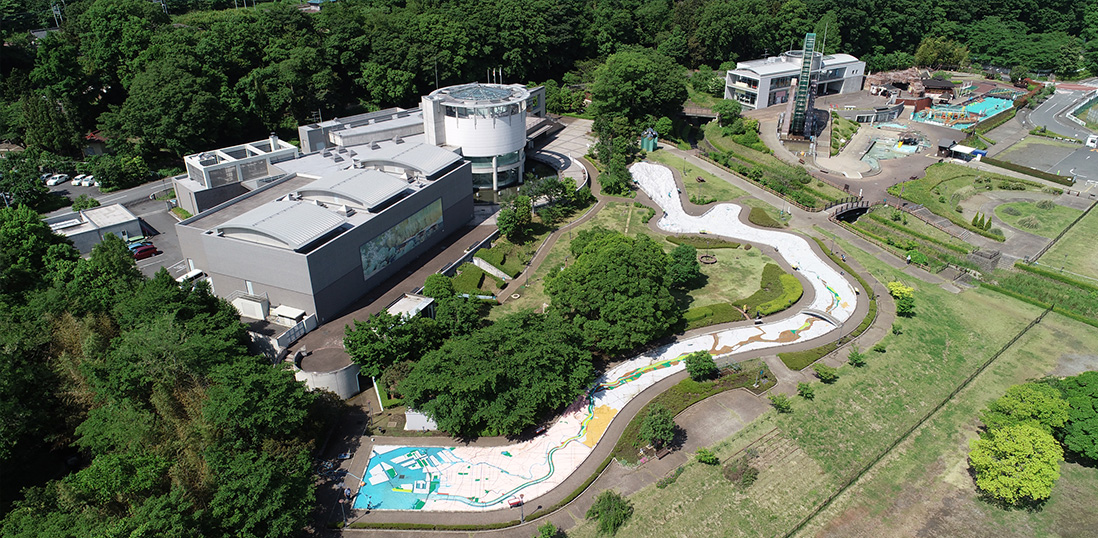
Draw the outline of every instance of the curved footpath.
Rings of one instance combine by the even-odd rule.
[[[765,324],[777,330],[770,335],[801,333],[796,340],[782,346],[781,351],[793,351],[815,347],[851,332],[865,314],[868,301],[854,299],[852,285],[819,249],[818,245],[794,234],[754,228],[744,222],[746,215],[735,205],[721,204],[698,217],[689,216],[680,197],[675,195],[676,178],[665,168],[646,164],[639,170],[638,181],[655,198],[661,198],[668,215],[658,220],[662,229],[684,233],[704,230],[755,243],[778,242],[779,262],[787,257],[801,270],[799,276],[806,285],[806,295],[793,310],[807,303],[847,321],[838,332],[820,318],[799,313]],[[627,402],[608,426],[592,453],[558,485],[546,493],[526,502],[529,511],[555,504],[574,491],[594,472],[609,453],[629,421],[653,398],[687,376],[679,371],[646,388]],[[765,332],[749,321],[695,330],[676,339],[680,344],[703,335],[712,340],[712,351],[725,351],[724,361],[740,361],[763,356],[780,383],[774,390],[792,392],[798,380],[807,379],[807,374],[791,371],[778,361],[765,344],[785,343],[779,339],[749,338],[745,344],[742,334],[759,335]],[[353,520],[381,523],[486,524],[514,521],[518,515],[512,508],[477,512],[446,512],[374,510]],[[659,474],[638,473],[615,464],[608,467],[589,489],[563,509],[542,518],[567,529],[583,515],[595,492],[611,487],[631,492],[655,480]],[[873,342],[882,337],[891,323],[891,308],[883,308],[878,319],[863,337]],[[750,395],[739,415],[745,424],[767,409],[756,396]],[[501,536],[528,536],[534,532],[530,526],[541,521],[489,533]],[[678,453],[641,467],[677,466],[689,457]],[[422,536],[424,531],[405,531],[350,529],[343,532]],[[447,438],[421,439],[413,441],[418,445],[454,446],[454,441]],[[406,438],[376,439],[380,444],[390,440],[406,444]],[[734,399],[748,391],[729,391],[727,398]],[[730,349],[719,349],[718,344],[726,340],[733,344]],[[701,402],[678,416],[681,418],[706,402]],[[881,286],[874,281],[873,292],[881,296]],[[604,205],[605,197],[600,196],[599,206]],[[657,168],[668,173],[653,173]],[[791,264],[781,263],[788,271]],[[738,336],[721,338],[721,334]]]

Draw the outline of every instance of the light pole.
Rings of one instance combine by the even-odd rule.
[[[520,493],[520,523],[524,523],[524,495]]]

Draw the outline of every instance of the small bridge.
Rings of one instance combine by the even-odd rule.
[[[712,109],[693,106],[683,106],[682,113],[683,116],[700,118],[717,119],[717,115]]]
[[[855,197],[836,201],[826,208],[825,211],[830,211],[833,218],[839,218],[848,213],[855,211],[859,211],[864,214],[872,206],[871,202]]]
[[[842,328],[842,323],[838,319],[826,312],[816,309],[804,309],[799,313],[817,317],[826,321],[838,328]]]

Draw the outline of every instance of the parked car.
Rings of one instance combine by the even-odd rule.
[[[71,185],[74,186],[79,186],[81,181],[82,181],[82,178],[75,178],[71,181]]]
[[[85,176],[81,181],[81,186],[87,187],[91,187],[93,183],[93,177],[91,176]]]
[[[138,241],[136,242],[132,242],[127,245],[130,251],[133,252],[137,250],[138,248],[146,246],[155,246],[151,242],[147,241]]]
[[[40,180],[44,181],[45,182],[46,181],[55,175],[56,174],[49,173],[45,173],[40,176]]]
[[[133,255],[135,260],[139,260],[149,258],[159,253],[154,245],[148,244],[150,245],[144,245],[139,247],[133,251]]]
[[[46,181],[46,186],[55,186],[63,183],[67,180],[67,176],[63,174],[56,174],[51,176]]]
[[[98,180],[96,180],[94,175],[88,175],[86,179],[90,181],[91,181],[91,186],[94,187],[98,187],[100,186]]]
[[[82,181],[86,176],[85,174],[79,174],[73,178],[74,181],[78,181],[78,180]]]

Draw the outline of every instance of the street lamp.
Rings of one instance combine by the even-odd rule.
[[[520,523],[524,523],[524,495],[520,493]]]

